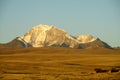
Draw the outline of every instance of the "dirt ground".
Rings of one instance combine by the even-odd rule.
[[[42,48],[18,48],[20,49],[14,48],[0,48],[0,80],[120,80],[120,49],[106,49],[102,48],[96,49],[72,49],[68,48],[50,47],[46,47]],[[98,69],[98,68],[106,71],[96,72],[95,68],[96,69]],[[113,68],[117,69],[119,71],[112,71]]]

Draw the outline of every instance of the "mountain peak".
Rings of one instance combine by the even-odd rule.
[[[56,27],[52,25],[48,26],[50,25],[39,24],[39,25],[32,27],[31,31],[32,30],[34,29],[35,30],[40,30],[45,31],[49,30],[54,27]]]
[[[77,36],[77,40],[78,40],[82,43],[87,43],[95,41],[97,38],[95,38],[91,35],[89,34],[85,34],[87,35],[81,35]]]

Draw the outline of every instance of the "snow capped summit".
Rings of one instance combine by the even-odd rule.
[[[36,26],[35,26],[31,29],[38,30],[46,31],[52,28],[53,27],[55,26],[50,26],[41,24]]]
[[[34,47],[42,47],[42,45],[37,45],[39,44],[43,44],[46,37],[46,35],[47,31],[51,29],[52,27],[53,26],[44,25],[40,24],[40,25],[35,26],[32,28],[31,29],[31,30],[22,37],[24,40],[25,41],[28,43],[29,43]]]
[[[82,43],[87,43],[92,42],[96,40],[96,37],[95,39],[92,35],[88,34],[85,34],[87,35],[80,35],[77,37],[77,41],[78,40]]]
[[[38,26],[33,27],[31,30],[22,37],[21,38],[25,41],[30,44],[34,47],[38,47],[49,46],[56,46],[54,45],[59,46],[57,45],[62,46],[64,46],[62,45],[67,46],[72,47],[72,48],[79,45],[79,44],[76,39],[75,39],[68,34],[64,31],[55,27],[55,26],[42,25],[38,25]]]

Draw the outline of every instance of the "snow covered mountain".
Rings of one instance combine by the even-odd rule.
[[[75,48],[79,47],[79,41],[75,39],[64,31],[59,29],[54,26],[42,25],[43,24],[39,25],[38,25],[34,27],[27,33],[23,36],[21,37],[25,42],[30,44],[34,47],[38,47],[51,46],[61,46]]]
[[[106,43],[97,38],[95,38],[92,36],[88,34],[86,35],[80,35],[76,37],[74,37],[70,35],[63,30],[57,28],[57,27],[50,25],[52,26],[47,25],[43,25],[42,24],[35,26],[32,28],[27,33],[21,37],[18,37],[12,41],[8,43],[7,44],[7,45],[12,46],[17,46],[15,45],[22,47],[41,47],[50,46],[63,47],[78,48],[85,48],[96,47],[94,48],[98,47],[102,47],[109,48],[111,47]]]

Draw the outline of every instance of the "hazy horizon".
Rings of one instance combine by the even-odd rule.
[[[113,47],[120,46],[120,1],[118,0],[73,0],[59,0],[61,1],[53,0],[0,0],[0,43],[5,43],[10,41],[15,38],[15,37],[24,35],[27,32],[31,29],[31,27],[35,26],[39,24],[53,25],[59,28],[64,30],[70,34],[74,36],[76,36],[84,34],[90,34],[94,36],[94,37],[98,37],[102,40],[109,44],[109,45]]]

